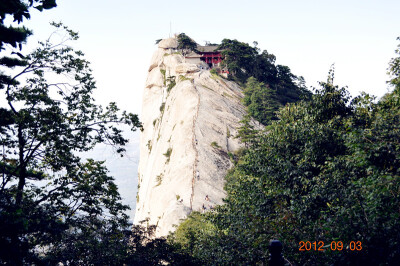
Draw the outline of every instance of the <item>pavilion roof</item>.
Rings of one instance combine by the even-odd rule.
[[[192,52],[188,54],[184,57],[189,58],[187,57],[192,58],[198,58],[202,57],[202,56],[194,52]]]
[[[198,45],[197,48],[198,51],[203,52],[212,52],[217,51],[218,46],[214,45],[216,46],[202,46]]]

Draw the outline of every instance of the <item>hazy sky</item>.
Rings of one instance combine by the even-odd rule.
[[[25,51],[35,46],[37,40],[45,40],[53,29],[47,24],[51,21],[62,21],[71,28],[79,32],[81,37],[75,46],[87,54],[87,59],[91,61],[98,87],[95,97],[102,104],[115,100],[121,108],[134,113],[140,113],[143,88],[152,53],[156,48],[154,40],[167,37],[171,34],[184,32],[202,45],[206,40],[217,44],[224,38],[236,39],[251,44],[255,41],[259,43],[258,47],[277,56],[277,63],[289,66],[295,75],[303,76],[309,86],[316,86],[318,81],[325,80],[331,64],[335,63],[336,68],[335,81],[339,86],[348,86],[351,93],[356,96],[361,90],[381,97],[388,90],[385,82],[389,79],[386,74],[387,65],[398,43],[395,38],[400,35],[400,0],[360,1],[348,0],[324,1],[296,0],[284,1],[208,1],[146,1],[124,0],[102,1],[96,0],[57,0],[58,7],[44,12],[32,11],[30,20],[24,24],[35,32],[29,39]],[[132,187],[136,187],[136,163],[132,166]],[[135,190],[128,198],[134,198]],[[133,142],[137,143],[137,135]],[[137,157],[137,144],[135,150]]]
[[[41,13],[37,11],[32,12],[32,19],[25,24],[34,30],[35,35],[29,39],[29,44],[36,44],[36,38],[43,39],[49,35],[51,28],[47,23],[52,20],[61,21],[73,29],[79,32],[81,37],[77,44],[86,54],[92,65],[99,89],[97,99],[102,102],[117,101],[122,108],[136,113],[140,113],[142,92],[150,59],[155,48],[154,40],[170,36],[170,23],[173,33],[184,32],[202,45],[205,40],[218,43],[224,38],[236,39],[251,44],[257,40],[261,49],[265,49],[277,56],[277,63],[289,66],[294,74],[304,76],[308,86],[316,86],[317,81],[325,80],[331,63],[336,63],[336,83],[341,86],[348,86],[353,96],[363,90],[378,96],[383,95],[386,91],[386,68],[397,44],[396,37],[400,35],[400,1],[389,0],[371,1],[338,0],[334,1],[312,1],[308,0],[298,1],[208,1],[152,1],[118,0],[111,1],[87,0],[57,0],[58,7]]]

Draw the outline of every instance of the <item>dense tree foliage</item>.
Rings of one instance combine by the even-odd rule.
[[[175,241],[181,244],[184,250],[206,264],[228,265],[232,264],[253,265],[267,262],[269,239],[279,239],[284,243],[284,255],[290,262],[302,265],[326,265],[337,264],[362,265],[397,264],[400,260],[400,171],[400,107],[399,56],[391,61],[389,69],[394,90],[375,103],[374,98],[366,94],[351,99],[346,89],[333,85],[333,70],[327,82],[320,83],[321,87],[310,100],[284,106],[278,113],[279,120],[272,123],[265,131],[250,135],[250,146],[227,176],[225,204],[212,213],[192,216],[180,226],[175,234]],[[299,251],[299,241],[324,241],[326,251]],[[344,245],[343,251],[331,251],[329,244],[333,241],[342,241]],[[350,241],[361,241],[362,251],[350,250]]]
[[[224,58],[221,66],[228,69],[230,73],[231,77],[235,77],[239,81],[243,83],[250,77],[253,76],[253,71],[257,68],[254,64],[256,59],[258,55],[258,50],[255,48],[250,46],[246,43],[240,42],[236,40],[223,39],[221,43],[217,49],[222,50],[222,55]]]
[[[248,113],[255,119],[264,125],[268,124],[272,121],[277,119],[276,114],[275,114],[281,105],[278,99],[278,92],[261,82],[258,82],[254,77],[250,77],[247,81],[246,85],[244,89],[244,95],[243,102],[247,109]]]
[[[13,16],[14,23],[15,22],[21,23],[24,19],[30,19],[30,8],[34,8],[40,11],[53,8],[57,6],[55,0],[31,0],[27,1],[15,0],[3,0],[0,9],[0,50],[3,49],[4,44],[8,44],[15,48],[19,47],[21,49],[22,45],[26,40],[28,36],[32,34],[30,30],[24,27],[18,27],[8,26],[4,25],[4,21],[7,15]]]
[[[194,265],[195,261],[187,254],[179,252],[177,248],[169,244],[165,238],[155,238],[154,233],[157,226],[151,226],[135,225],[130,228],[122,228],[116,223],[107,223],[107,226],[98,225],[104,221],[87,221],[92,227],[85,227],[85,231],[70,231],[69,234],[64,234],[62,241],[57,242],[57,246],[53,247],[40,262],[43,264],[55,265],[60,262],[66,265],[139,265],[143,266],[164,265],[167,263],[173,265]]]
[[[252,77],[256,78],[259,82],[262,82],[271,86],[277,86],[279,85],[287,87],[299,87],[300,90],[305,88],[301,86],[302,78],[293,75],[287,66],[279,65],[275,64],[276,59],[275,55],[269,53],[265,50],[261,52],[257,46],[253,47],[246,43],[240,42],[236,40],[224,39],[223,40],[217,49],[222,50],[223,61],[222,66],[227,68],[232,75],[232,78],[242,83],[246,82],[248,78]]]
[[[272,120],[277,120],[276,113],[278,109],[288,103],[296,102],[303,98],[309,98],[311,94],[305,87],[303,77],[298,77],[291,73],[289,67],[275,64],[276,57],[266,51],[261,52],[257,46],[252,47],[246,43],[240,42],[236,40],[224,39],[218,48],[222,50],[223,57],[222,66],[229,70],[231,78],[243,84],[245,97],[243,102],[248,108],[248,113],[261,123],[265,125],[269,124]]]
[[[27,1],[15,0],[2,0],[0,7],[0,52],[5,49],[6,44],[14,48],[22,49],[22,45],[32,33],[32,31],[25,27],[16,27],[9,25],[5,25],[4,23],[7,16],[12,16],[14,21],[15,22],[20,23],[25,19],[30,19],[30,10],[32,7],[41,11],[45,9],[50,9],[56,7],[56,0],[31,0]],[[7,67],[23,66],[27,63],[24,57],[21,53],[13,51],[11,54],[15,54],[19,57],[11,56],[4,56],[0,57],[0,66]],[[0,71],[0,90],[3,84],[11,81],[11,77]]]
[[[184,56],[190,51],[197,51],[197,43],[184,33],[180,33],[177,38],[178,44],[177,48],[181,50],[181,51]]]
[[[241,126],[238,128],[238,132],[237,136],[234,137],[239,138],[240,138],[240,140],[245,146],[247,149],[250,145],[254,145],[254,141],[256,141],[256,136],[258,133],[258,129],[257,131],[252,123],[254,120],[251,119],[251,115],[247,114],[243,118],[240,122]]]
[[[26,65],[8,72],[12,78],[9,82],[3,83],[7,104],[0,109],[1,180],[0,187],[0,240],[1,244],[0,259],[1,263],[22,264],[39,260],[42,255],[41,248],[48,252],[73,231],[83,234],[95,230],[108,232],[108,226],[123,227],[127,226],[127,217],[124,212],[128,207],[121,204],[117,188],[102,163],[91,160],[83,163],[76,154],[92,149],[97,143],[103,142],[115,146],[117,152],[123,152],[127,140],[123,137],[117,124],[128,124],[135,130],[141,126],[136,115],[125,113],[120,114],[114,102],[105,109],[95,104],[92,95],[95,85],[88,62],[83,57],[83,53],[67,46],[67,40],[77,40],[78,35],[61,24],[53,24],[59,29],[64,31],[67,37],[54,44],[50,38],[32,53],[26,56]]]
[[[392,79],[388,82],[396,89],[394,90],[400,90],[400,43],[395,51],[395,52],[398,56],[394,58],[392,58],[389,64],[389,74],[391,78]],[[400,41],[400,37],[399,37],[396,39]]]

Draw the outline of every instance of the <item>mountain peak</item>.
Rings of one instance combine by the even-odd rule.
[[[246,112],[245,107],[240,103],[243,95],[239,85],[209,72],[209,65],[204,62],[190,63],[176,49],[177,45],[175,37],[160,41],[151,61],[143,97],[142,121],[145,129],[141,134],[138,192],[134,224],[147,219],[149,223],[158,225],[155,236],[164,236],[174,229],[173,225],[178,223],[193,211],[207,211],[222,203],[225,193],[223,189],[225,174],[233,165],[228,155],[241,147],[238,139],[233,137],[238,134],[236,129]]]

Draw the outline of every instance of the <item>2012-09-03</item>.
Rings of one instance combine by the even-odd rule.
[[[299,251],[324,251],[328,250],[337,251],[347,250],[354,251],[361,251],[362,249],[362,242],[360,241],[350,241],[349,243],[345,244],[341,241],[333,241],[329,244],[325,245],[326,244],[322,241],[300,241],[299,244]]]

